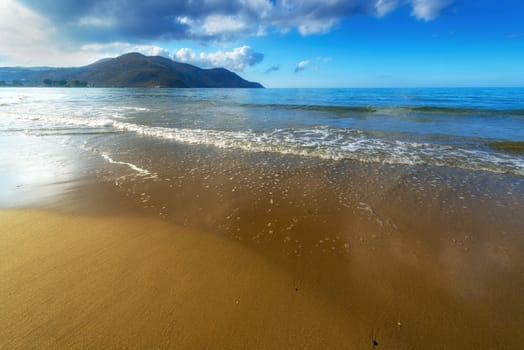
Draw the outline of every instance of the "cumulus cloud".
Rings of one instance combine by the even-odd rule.
[[[432,20],[439,16],[442,10],[447,7],[452,3],[452,0],[411,0],[412,6],[412,10],[411,14],[417,18],[422,20],[428,21]]]
[[[105,55],[107,51],[116,52],[117,45],[147,44],[153,41],[162,42],[177,40],[196,41],[200,43],[213,42],[236,42],[250,36],[262,36],[277,32],[297,31],[302,35],[308,35],[326,33],[343,20],[356,15],[383,17],[401,6],[410,6],[412,16],[420,20],[429,21],[439,16],[455,0],[330,0],[322,2],[315,0],[164,0],[84,0],[80,1],[62,0],[0,0],[0,56],[4,57],[3,62],[16,62],[20,64],[30,64],[38,57],[38,64],[55,65],[64,65],[68,63],[83,64]],[[236,56],[243,55],[249,56],[249,52],[230,54],[223,52],[212,57],[197,57],[201,62],[208,63],[222,61],[238,71],[248,66],[238,62]],[[95,44],[114,45],[97,50],[89,46]],[[250,62],[261,60],[260,56],[255,55],[245,59]],[[157,54],[167,56],[167,52],[158,49]],[[145,51],[151,48],[142,46]],[[188,61],[197,59],[188,57]]]
[[[160,56],[172,59],[179,62],[187,63],[198,66],[202,68],[212,68],[221,67],[238,72],[242,72],[247,68],[263,61],[264,57],[262,53],[256,51],[249,46],[244,46],[232,49],[231,51],[219,51],[207,53],[203,52],[197,53],[193,50],[189,48],[180,48],[171,53],[169,50],[155,45],[134,45],[127,43],[116,42],[107,44],[88,44],[81,47],[82,52],[95,52],[104,57],[114,57],[127,52],[138,52],[148,56]]]
[[[180,39],[206,41],[213,40],[232,40],[251,35],[265,35],[270,29],[284,32],[295,29],[303,35],[325,33],[342,20],[357,15],[369,15],[383,17],[407,2],[412,8],[412,15],[419,19],[428,21],[436,18],[453,0],[332,0],[321,2],[314,0],[179,0],[157,0],[153,1],[133,0],[85,0],[81,1],[59,0],[16,0],[23,3],[54,24],[57,28],[78,40],[101,42],[148,40],[167,40]]]
[[[32,66],[36,65],[55,66],[78,66],[91,63],[102,58],[115,57],[127,52],[138,52],[150,56],[161,56],[171,58],[205,67],[222,67],[241,72],[248,67],[262,62],[264,55],[248,46],[244,46],[228,51],[222,51],[196,54],[189,49],[181,49],[174,53],[160,46],[128,43],[123,41],[118,41],[107,43],[100,42],[80,44],[70,41],[60,33],[52,22],[35,11],[21,4],[15,0],[1,0],[0,5],[0,65],[19,65]],[[107,23],[103,24],[91,19],[87,19],[80,24],[86,26],[96,25],[104,27]]]
[[[0,5],[0,64],[7,65],[18,65],[33,66],[37,65],[60,66],[89,63],[101,58],[96,52],[78,50],[78,46],[69,42],[57,29],[53,23],[35,11],[19,3],[15,0],[1,0]]]
[[[246,68],[262,62],[265,56],[261,53],[257,52],[248,46],[242,46],[229,51],[219,51],[211,53],[203,53],[197,54],[192,50],[188,48],[182,48],[178,50],[173,54],[172,58],[176,61],[193,64],[204,68],[223,67],[234,71],[241,72]]]
[[[230,33],[240,32],[245,30],[249,26],[242,17],[238,16],[212,15],[205,18],[202,26],[205,32],[211,35]]]
[[[394,10],[398,5],[398,0],[377,0],[375,4],[375,8],[376,14],[378,17],[382,17]]]
[[[304,61],[300,61],[295,68],[294,72],[297,73],[301,72],[301,71],[305,70],[306,66],[310,64],[310,61],[308,60],[302,60]]]

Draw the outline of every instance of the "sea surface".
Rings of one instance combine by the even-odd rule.
[[[1,88],[0,93],[0,132],[5,133],[21,132],[34,136],[64,135],[81,140],[88,149],[92,143],[111,142],[112,138],[125,134],[127,138],[158,140],[184,144],[195,144],[251,152],[266,152],[334,160],[352,160],[365,163],[424,165],[466,169],[524,176],[524,88],[384,89],[102,89]],[[110,151],[99,155],[108,161],[112,160]]]

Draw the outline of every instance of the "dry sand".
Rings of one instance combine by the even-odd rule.
[[[296,290],[294,281],[262,258],[231,241],[177,227],[155,220],[123,217],[105,218],[70,216],[34,211],[1,212],[1,271],[2,327],[0,341],[7,348],[167,348],[278,348],[343,344],[351,339],[361,344],[368,344],[367,335],[348,332],[346,328],[352,323],[342,322],[344,315],[308,290]]]
[[[497,245],[481,245],[466,254],[461,247],[452,245],[435,253],[395,238],[366,250],[364,244],[351,246],[346,254],[310,254],[305,257],[286,257],[248,248],[238,242],[210,232],[195,231],[161,220],[137,216],[90,216],[31,210],[3,210],[0,216],[0,348],[11,349],[49,348],[134,348],[291,349],[316,348],[336,349],[516,349],[524,345],[524,327],[521,260]]]

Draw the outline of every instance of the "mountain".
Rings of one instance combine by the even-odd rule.
[[[15,79],[25,85],[38,86],[46,85],[63,86],[68,82],[75,82],[94,87],[169,87],[192,88],[264,88],[260,83],[246,81],[236,74],[223,68],[202,69],[192,65],[178,62],[159,56],[147,56],[137,53],[130,53],[111,59],[104,59],[83,67],[69,68],[52,68],[42,67],[38,68],[8,67],[0,68],[0,80],[12,81]]]

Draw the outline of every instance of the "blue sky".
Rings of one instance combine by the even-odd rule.
[[[266,87],[390,87],[423,86],[524,86],[524,0],[477,1],[469,0],[281,0],[87,0],[81,1],[59,0],[3,0],[0,4],[0,66],[80,66],[105,57],[113,57],[129,51],[137,51],[149,55],[160,55],[206,68],[223,66],[250,80],[262,82]]]

